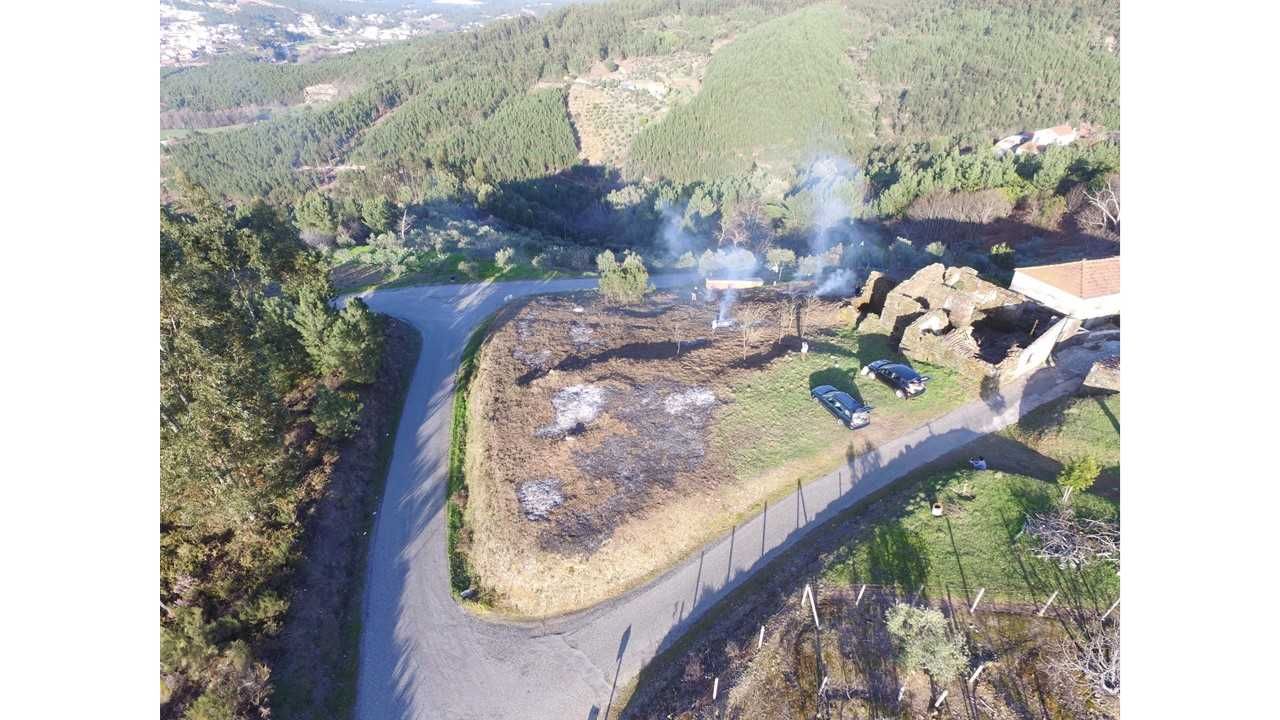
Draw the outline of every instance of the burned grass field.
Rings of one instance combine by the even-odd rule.
[[[713,329],[719,307],[688,290],[656,295],[641,305],[609,306],[591,294],[541,298],[505,309],[494,321],[469,392],[464,553],[481,598],[498,611],[519,615],[550,615],[578,609],[614,596],[658,573],[763,504],[872,447],[977,396],[978,379],[963,378],[943,368],[921,367],[933,379],[928,394],[909,401],[898,400],[889,388],[856,373],[863,364],[882,357],[898,357],[871,317],[854,330],[855,316],[849,303],[765,288],[744,292],[733,309],[734,324]],[[832,384],[875,406],[872,427],[850,432],[809,397],[811,387]]]

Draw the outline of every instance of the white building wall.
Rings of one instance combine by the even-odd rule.
[[[1080,320],[1120,314],[1120,293],[1094,298],[1082,299],[1022,272],[1016,272],[1009,288],[1064,314]]]

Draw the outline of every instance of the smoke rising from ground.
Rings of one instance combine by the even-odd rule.
[[[669,257],[678,258],[687,252],[693,252],[704,245],[691,233],[687,231],[684,220],[685,210],[685,205],[666,204],[661,209],[662,222],[659,233],[662,247],[664,247]]]
[[[860,244],[860,233],[853,223],[854,215],[853,203],[859,202],[863,191],[862,176],[858,168],[845,158],[838,156],[823,156],[813,161],[806,169],[799,186],[800,190],[807,194],[813,204],[811,220],[812,228],[808,238],[809,253],[812,260],[809,266],[817,280],[815,295],[851,294],[856,286],[856,275],[843,267],[854,263]],[[841,245],[838,251],[834,251],[837,244]]]
[[[755,277],[759,267],[759,259],[751,252],[737,246],[726,249],[721,249],[712,254],[709,266],[703,269],[705,275],[719,279],[741,280]],[[737,298],[737,290],[730,289],[721,294],[716,325],[726,324],[732,320],[732,310]]]

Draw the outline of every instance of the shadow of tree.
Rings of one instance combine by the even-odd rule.
[[[859,391],[848,372],[836,367],[830,367],[810,374],[809,383],[810,390],[823,385],[829,385],[848,394],[861,404],[865,404]]]
[[[878,585],[895,585],[905,588],[915,588],[924,583],[928,575],[929,565],[924,539],[917,533],[906,528],[900,521],[874,528],[868,541],[865,558],[854,557],[849,567],[848,578],[850,583],[865,582]]]

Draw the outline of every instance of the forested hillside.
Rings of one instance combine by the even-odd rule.
[[[881,124],[876,130],[883,138],[918,140],[941,136],[960,136],[974,143],[1025,129],[1052,126],[1062,122],[1092,121],[1114,129],[1119,127],[1119,2],[1109,0],[1085,0],[1068,3],[1040,2],[964,2],[955,4],[903,3],[925,9],[903,17],[890,34],[873,43],[868,63],[882,99],[877,112]]]
[[[855,154],[858,143],[866,147],[869,123],[864,105],[853,96],[854,68],[844,54],[851,43],[850,16],[837,4],[825,4],[776,18],[742,34],[712,58],[701,90],[694,100],[641,133],[632,146],[629,168],[633,174],[684,183],[750,173],[755,163],[796,161],[811,153]]]
[[[361,407],[358,392],[378,376],[382,339],[381,323],[357,300],[340,312],[329,307],[331,293],[320,258],[301,244],[288,222],[261,203],[233,214],[197,188],[184,188],[181,199],[161,211],[160,256],[160,436],[161,716],[196,718],[270,717],[269,699],[273,681],[266,657],[270,642],[281,630],[291,589],[290,574],[302,528],[301,505],[322,495],[339,443],[357,432]]]

